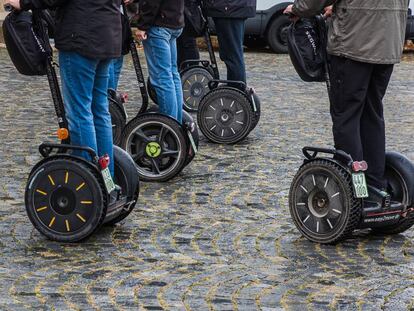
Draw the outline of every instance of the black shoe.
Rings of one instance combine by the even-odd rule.
[[[111,205],[120,200],[120,196],[121,196],[122,189],[119,185],[115,185],[115,189],[110,193],[110,198],[109,205]]]
[[[368,185],[368,191],[369,197],[365,199],[364,200],[364,208],[373,209],[390,209],[391,205],[391,195],[387,192],[384,190]]]

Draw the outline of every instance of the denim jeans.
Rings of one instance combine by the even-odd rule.
[[[109,74],[109,66],[112,60],[110,59],[102,60],[86,58],[75,52],[71,52],[59,51],[59,60],[62,83],[62,90],[67,120],[68,120],[71,144],[79,146],[86,146],[94,149],[98,156],[102,156],[106,154],[110,155],[110,171],[113,177],[114,171],[113,144],[112,133],[112,126],[108,103],[107,94]],[[75,154],[90,160],[90,156],[82,151]]]
[[[109,67],[109,81],[108,88],[110,89],[117,90],[119,82],[119,80],[121,72],[123,66],[124,56],[119,57],[115,59],[114,58]]]
[[[246,82],[246,76],[243,45],[245,28],[245,19],[229,18],[213,18],[215,24],[219,45],[219,52],[221,60],[226,63],[227,71],[227,80],[239,81]]]
[[[183,29],[172,29],[160,27],[151,27],[147,33],[147,39],[143,42],[151,83],[156,90],[160,113],[173,117],[181,124],[182,120],[183,98],[182,88],[180,75],[177,66],[177,46],[176,42]]]

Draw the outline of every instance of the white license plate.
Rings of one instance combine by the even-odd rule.
[[[192,134],[191,135],[190,131],[187,131],[188,135],[189,138],[193,149],[195,154],[199,151],[198,150],[194,141]]]
[[[110,173],[109,168],[107,168],[101,171],[101,172],[104,179],[105,184],[108,194],[115,190],[115,185],[113,181],[112,177]]]
[[[369,196],[368,193],[368,189],[366,181],[365,174],[363,173],[354,173],[356,174],[352,174],[352,179],[356,198],[366,198]]]

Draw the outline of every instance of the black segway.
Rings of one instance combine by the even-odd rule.
[[[132,37],[132,32],[130,32],[130,50],[132,57],[142,98],[142,105],[136,117],[124,126],[122,125],[123,119],[119,117],[121,115],[112,114],[113,124],[121,124],[114,127],[114,129],[123,129],[120,134],[114,132],[114,136],[121,137],[120,146],[131,155],[136,165],[140,179],[147,181],[166,181],[171,179],[181,172],[193,159],[198,150],[198,133],[196,125],[191,116],[187,113],[183,113],[183,125],[181,125],[174,119],[159,113],[156,107],[149,109],[149,98],[144,76],[136,45]],[[110,92],[111,99],[110,106],[112,105],[113,111],[118,111],[124,108],[120,100],[122,99],[114,92]]]
[[[139,181],[134,163],[130,156],[119,147],[114,148],[115,181],[111,177],[108,168],[110,158],[106,156],[99,158],[91,148],[71,145],[65,112],[48,36],[44,26],[43,11],[33,10],[33,13],[22,11],[12,11],[6,18],[3,24],[3,31],[6,44],[10,57],[20,73],[27,75],[47,75],[59,126],[58,137],[62,140],[62,144],[44,143],[38,148],[43,158],[32,170],[29,176],[25,194],[26,210],[30,220],[38,231],[49,239],[62,242],[76,242],[88,237],[93,233],[103,224],[114,224],[122,220],[130,214],[137,202],[139,191]],[[75,151],[87,152],[92,160],[88,161],[71,153]],[[13,9],[7,5],[6,10]],[[120,186],[119,190],[114,183]]]
[[[386,153],[386,170],[385,177],[388,182],[387,192],[368,186],[364,173],[368,167],[366,161],[359,162],[353,161],[352,157],[341,150],[337,150],[309,147],[304,147],[303,152],[306,159],[294,178],[289,192],[289,207],[292,218],[296,226],[303,236],[313,242],[330,244],[346,239],[355,229],[370,228],[377,233],[394,234],[403,232],[414,225],[414,165],[403,155],[393,152]],[[322,15],[312,19],[299,21],[291,26],[288,32],[288,46],[293,65],[302,79],[309,82],[326,82],[330,92],[329,74],[326,50],[326,25]],[[366,198],[376,197],[374,204]]]

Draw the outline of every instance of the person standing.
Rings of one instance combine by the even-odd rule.
[[[138,29],[136,32],[137,38],[143,42],[151,83],[155,89],[157,96],[158,103],[161,113],[172,117],[182,124],[183,95],[180,76],[177,65],[177,38],[181,35],[184,25],[184,0],[139,0],[139,17],[137,23]]]
[[[220,57],[223,62],[225,62],[227,69],[227,80],[239,81],[246,82],[246,73],[245,66],[243,45],[245,29],[245,22],[247,18],[254,17],[256,13],[256,0],[203,0],[203,7],[207,16],[212,17],[214,22],[218,39]]]
[[[333,132],[335,147],[348,153],[357,161],[366,160],[368,164],[367,178],[373,192],[382,193],[388,187],[385,178],[385,152],[386,148],[385,127],[383,108],[383,98],[386,92],[395,64],[400,62],[404,43],[408,6],[408,0],[366,0],[362,1],[346,0],[337,1],[333,0],[296,0],[293,5],[288,6],[285,13],[291,13],[298,17],[310,17],[320,13],[326,7],[333,5],[331,26],[328,35],[328,51],[330,55],[331,103],[331,114],[333,122]],[[385,195],[379,195],[381,200]]]
[[[56,15],[56,22],[55,45],[59,52],[59,62],[62,85],[62,90],[67,120],[69,127],[71,144],[81,146],[87,146],[93,149],[100,156],[108,154],[110,158],[110,172],[114,177],[114,165],[113,150],[112,127],[107,94],[109,75],[109,67],[113,59],[121,56],[121,14],[119,10],[122,0],[97,0],[93,1],[75,0],[7,0],[4,2],[11,4],[14,8],[23,10],[57,8]],[[87,159],[91,157],[86,153],[79,154]]]

